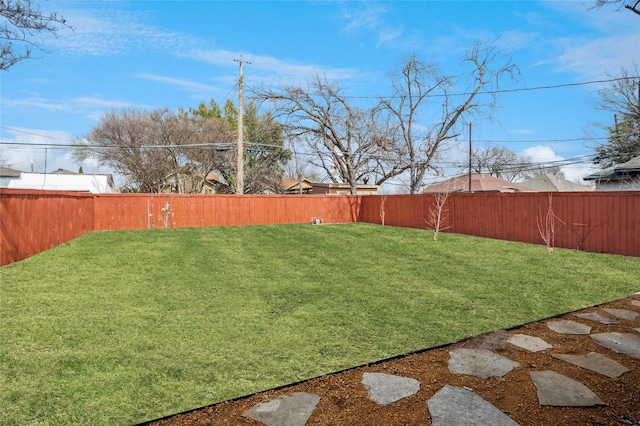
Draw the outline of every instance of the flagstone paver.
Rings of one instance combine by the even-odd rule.
[[[315,394],[299,392],[290,395],[278,397],[256,405],[242,414],[242,416],[259,421],[269,426],[304,426],[312,414],[320,400],[319,396]]]
[[[603,310],[610,314],[622,319],[634,321],[638,316],[638,313],[636,312],[625,309],[603,308]]]
[[[640,360],[640,336],[630,333],[623,333],[613,332],[611,333],[604,333],[591,335],[591,338],[598,344],[614,351],[618,353],[627,355]]]
[[[456,386],[446,385],[431,398],[427,403],[433,426],[485,425],[490,426],[517,426],[518,424],[493,405],[470,390]]]
[[[485,380],[491,377],[502,377],[520,365],[520,364],[486,349],[456,349],[449,351],[450,359],[448,365],[449,371],[455,374],[463,374],[475,376]]]
[[[542,339],[536,337],[523,334],[515,334],[506,341],[512,344],[523,349],[533,352],[538,352],[554,347]]]
[[[547,321],[547,327],[551,330],[561,334],[566,334],[585,335],[590,334],[591,330],[590,326],[573,321],[569,320],[564,320],[560,321]]]
[[[640,301],[636,300],[631,300],[630,303],[632,305],[637,306],[635,307],[640,307]]]
[[[608,325],[619,324],[620,322],[619,320],[611,318],[600,313],[594,312],[588,312],[586,313],[580,313],[574,314],[578,317],[594,321],[603,324]]]
[[[537,390],[537,394],[540,405],[559,406],[565,406],[569,407],[576,406],[585,406],[606,405],[602,400],[585,385],[551,370],[545,371],[530,371],[529,374]]]
[[[631,371],[621,364],[605,356],[595,352],[591,352],[585,355],[555,354],[550,355],[554,358],[559,359],[577,366],[599,373],[608,377],[615,378],[625,373]]]
[[[420,383],[417,379],[380,373],[364,373],[361,382],[369,392],[369,397],[379,405],[389,405],[403,398],[413,395],[419,391],[420,387]]]

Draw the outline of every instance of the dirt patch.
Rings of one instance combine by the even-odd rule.
[[[306,425],[431,425],[427,401],[446,384],[468,388],[500,409],[520,425],[640,425],[640,360],[616,353],[594,343],[588,335],[564,335],[551,331],[546,325],[546,321],[540,321],[506,331],[502,330],[471,338],[455,344],[333,374],[328,375],[276,390],[266,391],[233,401],[224,402],[183,414],[148,423],[155,426],[196,425],[261,425],[262,423],[242,417],[242,413],[251,407],[274,397],[299,392],[315,393],[322,398]],[[552,370],[581,382],[597,394],[608,405],[586,408],[540,406],[529,371]],[[472,376],[451,374],[448,369],[449,349],[462,347],[488,349],[519,363],[520,366],[502,378],[479,379]],[[422,385],[418,393],[388,406],[380,406],[367,398],[367,391],[361,383],[363,372],[379,372],[409,377],[419,380]],[[632,370],[617,378],[610,378],[551,357],[552,353],[581,355],[595,351],[614,360]],[[557,318],[579,322],[592,327],[591,334],[610,332],[638,333],[632,329],[640,327],[640,317],[632,321],[621,319],[620,324],[606,325],[580,318],[571,313]],[[505,342],[512,333],[520,333],[539,337],[553,345],[552,349],[536,353],[527,352]],[[631,304],[631,300],[640,300],[640,294],[629,298],[605,304],[600,307],[640,311],[638,307]],[[597,306],[580,312],[603,312]]]

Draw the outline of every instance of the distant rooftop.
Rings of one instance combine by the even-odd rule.
[[[510,182],[493,176],[489,174],[471,174],[471,192],[534,192],[531,188],[518,183]],[[423,193],[463,192],[469,192],[469,175],[465,174],[442,182],[435,183],[424,189]]]
[[[532,179],[522,182],[522,184],[536,191],[543,192],[569,192],[592,191],[592,188],[569,181],[550,174],[543,174]]]

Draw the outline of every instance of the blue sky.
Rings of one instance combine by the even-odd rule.
[[[22,62],[1,74],[0,158],[19,170],[30,171],[32,159],[35,171],[79,168],[63,145],[89,132],[106,110],[123,108],[190,107],[213,98],[222,105],[227,98],[237,101],[238,57],[250,62],[244,67],[246,87],[257,83],[276,88],[288,84],[304,84],[317,73],[337,82],[353,97],[385,96],[390,93],[388,73],[398,68],[399,58],[413,51],[424,61],[437,64],[443,73],[457,76],[464,51],[478,42],[493,43],[512,57],[522,73],[518,81],[504,83],[505,90],[573,84],[607,79],[640,62],[640,16],[614,7],[592,10],[593,1],[403,1],[399,2],[327,1],[82,1],[39,2],[45,11],[58,10],[76,30],[60,30],[58,36],[41,39],[50,53]],[[611,114],[595,109],[602,84],[587,84],[549,89],[515,91],[500,95],[492,120],[483,119],[473,123],[473,139],[476,146],[501,146],[530,155],[537,161],[551,161],[591,155],[594,142],[586,140],[586,135],[602,136],[590,124],[594,122],[611,123]],[[590,170],[588,163],[565,168],[566,176],[576,181]],[[466,138],[459,148],[446,153],[451,162],[465,161]],[[85,172],[110,172],[89,160],[82,165]]]

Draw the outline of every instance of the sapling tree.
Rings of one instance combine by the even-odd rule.
[[[537,227],[540,235],[547,248],[547,251],[550,256],[553,253],[555,245],[556,220],[560,220],[555,214],[553,208],[553,203],[552,194],[549,192],[548,199],[548,207],[545,215],[543,216],[539,205],[539,214],[537,218]]]
[[[385,225],[386,207],[387,196],[386,195],[382,195],[380,199],[380,213],[381,223],[383,227]]]
[[[449,189],[444,192],[433,193],[434,201],[428,211],[428,215],[425,219],[426,224],[428,229],[432,229],[434,232],[434,240],[438,240],[440,230],[448,229],[451,226],[443,226],[447,218],[446,216],[447,210],[445,206],[451,192]]]

